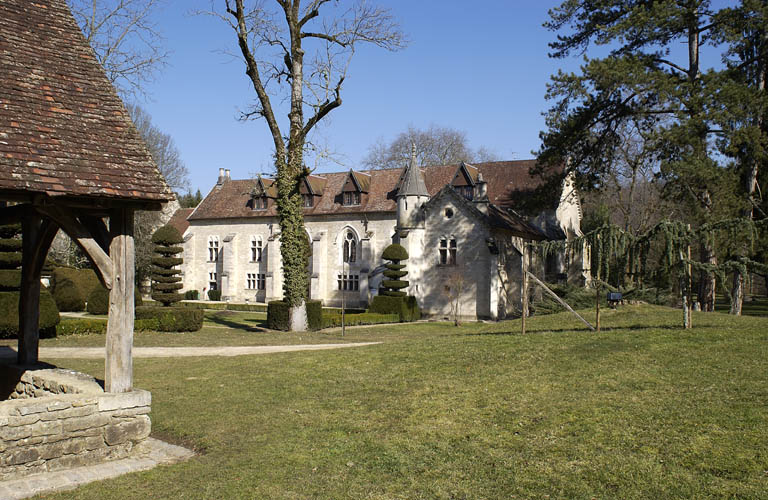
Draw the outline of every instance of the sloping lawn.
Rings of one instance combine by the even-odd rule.
[[[231,358],[135,359],[136,386],[153,391],[153,431],[160,437],[197,447],[203,453],[189,462],[87,486],[49,498],[106,499],[246,499],[591,498],[768,498],[768,321],[763,318],[735,318],[719,314],[695,314],[693,331],[679,330],[680,312],[658,307],[634,306],[606,312],[601,319],[607,330],[597,334],[587,332],[565,313],[529,320],[529,334],[519,335],[519,321],[453,327],[444,323],[351,329],[343,340],[382,340],[380,345],[332,351],[301,352]],[[57,364],[102,376],[104,362],[63,360]],[[340,332],[310,335],[340,340]]]

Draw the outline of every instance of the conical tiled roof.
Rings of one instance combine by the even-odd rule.
[[[403,175],[398,190],[398,196],[408,196],[406,195],[423,196],[427,197],[429,196],[423,176],[416,162],[415,146],[413,145],[410,163]]]

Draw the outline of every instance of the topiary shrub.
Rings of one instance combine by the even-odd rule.
[[[157,229],[152,236],[152,241],[155,245],[154,252],[159,255],[152,258],[152,286],[153,290],[152,298],[167,307],[181,300],[183,296],[177,291],[184,287],[180,275],[181,271],[175,267],[183,263],[183,259],[175,256],[183,252],[183,248],[179,244],[184,241],[177,229],[168,224]]]
[[[145,320],[149,319],[157,321],[157,331],[169,332],[199,331],[202,327],[204,314],[204,310],[182,307],[148,307],[144,306],[135,309],[137,320]]]
[[[406,249],[398,244],[392,244],[384,249],[382,257],[384,259],[392,262],[385,264],[386,269],[383,273],[387,279],[383,280],[381,284],[380,295],[396,297],[404,297],[408,294],[401,290],[409,286],[409,281],[399,279],[409,274],[403,269],[407,266],[399,262],[408,259],[408,254]]]
[[[267,328],[284,331],[290,331],[290,307],[287,302],[281,300],[277,301],[270,301],[267,306]],[[323,319],[322,310],[322,302],[318,300],[307,300],[306,307],[309,330],[318,330],[322,328]]]
[[[67,281],[72,282],[78,290],[81,296],[85,299],[95,287],[102,286],[97,276],[96,272],[92,269],[81,269],[65,267],[58,267],[53,270],[51,278],[52,293],[55,293],[56,287]]]
[[[15,224],[11,225],[0,226],[0,337],[13,337],[18,335],[19,329],[19,290],[21,283],[21,255],[22,241],[19,237],[21,232],[21,225]],[[41,337],[55,336],[55,327],[60,320],[59,311],[51,295],[45,287],[41,287],[39,311],[39,332]]]
[[[199,296],[199,294],[198,290],[187,290],[184,295],[185,300],[198,300]]]
[[[78,286],[73,281],[66,279],[68,280],[58,280],[52,294],[57,306],[60,311],[73,312],[83,311],[85,308],[85,299]]]
[[[105,287],[98,286],[92,290],[87,299],[87,304],[86,309],[88,313],[96,315],[103,315],[108,313],[109,309],[109,292]]]
[[[374,297],[370,306],[370,312],[380,314],[397,314],[401,322],[407,322],[419,320],[421,316],[419,307],[415,297],[411,296],[395,296],[379,295]]]
[[[220,301],[221,299],[221,294],[222,296],[221,290],[209,290],[207,293],[209,300],[214,301]]]

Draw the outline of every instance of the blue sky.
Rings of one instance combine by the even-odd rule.
[[[555,35],[541,27],[555,1],[528,2],[508,0],[486,0],[474,3],[463,0],[392,0],[380,3],[389,6],[410,40],[408,48],[394,53],[373,47],[362,47],[355,55],[342,92],[343,103],[319,129],[319,139],[334,151],[343,164],[319,164],[318,172],[359,168],[370,146],[380,138],[388,142],[410,125],[422,128],[434,124],[466,131],[471,147],[485,146],[503,159],[526,159],[539,145],[538,134],[544,125],[541,113],[548,108],[543,94],[550,75],[566,63],[573,69],[579,61],[560,61],[547,58],[547,44]],[[206,193],[215,182],[219,167],[230,168],[234,178],[247,178],[255,172],[270,172],[271,139],[264,121],[238,122],[237,113],[256,98],[240,60],[224,52],[236,50],[234,35],[224,23],[212,17],[191,15],[192,10],[210,8],[209,1],[167,0],[159,14],[159,25],[171,53],[168,65],[148,88],[149,99],[140,103],[151,115],[156,126],[173,137],[190,172],[191,186]]]

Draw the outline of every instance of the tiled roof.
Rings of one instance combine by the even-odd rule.
[[[341,193],[344,185],[349,176],[349,172],[315,174],[327,180],[322,195],[313,208],[304,208],[305,215],[318,215],[352,213],[395,212],[397,186],[403,174],[403,168],[367,171],[370,181],[368,193],[362,194],[360,206],[343,206]],[[472,165],[483,177],[487,184],[489,201],[503,208],[515,208],[518,201],[517,197],[533,191],[544,182],[540,177],[530,175],[529,170],[536,164],[535,160],[478,163]],[[276,211],[272,202],[267,210],[252,210],[249,202],[251,191],[256,183],[255,179],[245,180],[225,180],[222,185],[217,185],[192,214],[190,220],[276,216]],[[421,169],[428,193],[433,196],[443,187],[450,184],[456,173],[458,165],[429,166]],[[269,181],[263,178],[265,184]]]
[[[53,196],[62,195],[166,202],[172,195],[124,108],[63,0],[1,0],[0,5],[0,193],[41,193]]]
[[[194,210],[194,208],[179,208],[171,217],[168,221],[167,224],[177,229],[182,236],[186,230],[189,226],[189,221],[188,223],[187,218]]]

